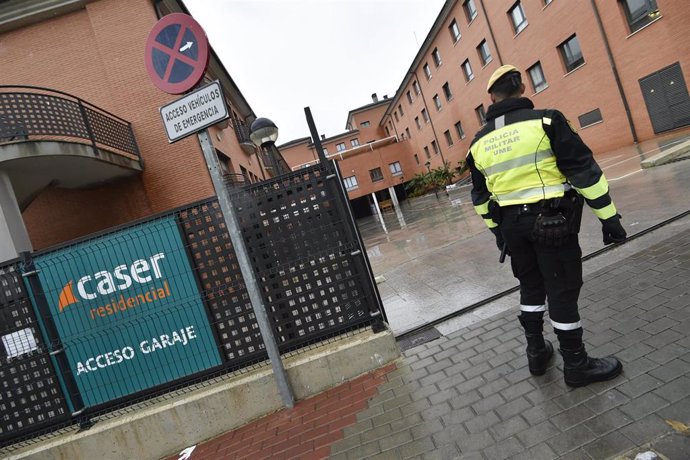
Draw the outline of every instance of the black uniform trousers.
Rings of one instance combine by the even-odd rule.
[[[571,234],[565,244],[559,247],[548,247],[533,241],[530,236],[537,217],[537,212],[518,213],[520,206],[513,206],[501,210],[501,219],[500,230],[509,250],[513,274],[520,281],[520,304],[533,306],[544,305],[547,297],[550,320],[565,326],[561,332],[555,323],[556,333],[567,331],[566,335],[578,334],[581,338],[582,329],[574,330],[574,325],[580,321],[577,302],[582,284],[582,254],[577,234]]]

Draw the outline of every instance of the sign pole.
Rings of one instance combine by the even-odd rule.
[[[230,200],[229,194],[223,183],[217,157],[206,128],[197,133],[198,138],[206,161],[225,221],[238,261],[245,284],[272,367],[283,403],[288,408],[294,407],[294,397],[280,355],[271,326],[269,322],[262,296],[255,276],[241,232],[238,220]]]

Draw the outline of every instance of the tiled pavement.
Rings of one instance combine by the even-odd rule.
[[[532,377],[527,370],[522,333],[514,311],[503,313],[405,352],[397,366],[375,374],[378,390],[369,385],[373,396],[345,423],[340,436],[331,437],[330,449],[311,450],[313,458],[354,459],[370,458],[393,459],[417,458],[442,459],[605,459],[621,455],[633,459],[632,449],[655,449],[672,460],[690,458],[690,323],[690,231],[686,231],[586,277],[581,297],[581,314],[589,353],[595,356],[614,353],[625,363],[622,377],[573,390],[563,383],[560,355],[544,376]],[[274,436],[282,436],[296,444],[315,441],[307,435],[289,437],[286,433],[313,411],[319,411],[319,406],[306,401],[254,423],[267,423],[275,417],[293,421],[284,431],[276,430]],[[216,452],[230,445],[234,436],[246,427],[199,446],[192,458],[219,458],[203,447],[216,442]],[[323,397],[333,408],[347,406],[352,399],[336,388]],[[259,451],[225,449],[226,458],[263,458]],[[285,450],[273,453],[272,458],[307,458],[303,453],[292,456]],[[551,328],[546,324],[547,335],[555,341]]]

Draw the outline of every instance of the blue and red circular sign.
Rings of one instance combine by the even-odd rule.
[[[155,86],[168,93],[175,94],[183,93],[194,87],[200,80],[204,74],[208,60],[209,48],[206,36],[202,28],[191,16],[180,13],[174,13],[165,16],[156,23],[149,34],[146,44],[145,60],[148,73]]]

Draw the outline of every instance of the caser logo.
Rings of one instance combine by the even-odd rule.
[[[160,265],[166,254],[161,252],[153,255],[147,259],[137,259],[128,265],[124,264],[115,267],[110,271],[105,270],[80,277],[76,283],[72,279],[63,287],[58,298],[58,311],[63,312],[66,308],[83,300],[91,301],[104,296],[109,296],[120,291],[125,291],[136,283],[140,285],[151,283],[163,277]],[[166,279],[161,287],[155,287],[142,294],[127,298],[121,295],[116,299],[111,299],[108,304],[91,309],[91,317],[95,318],[94,313],[99,316],[107,316],[114,313],[137,305],[161,299],[170,295],[170,290]]]

